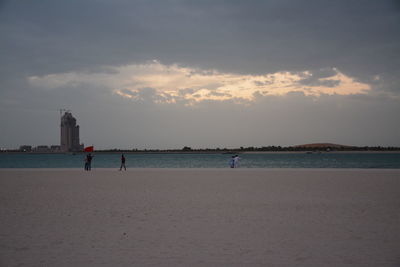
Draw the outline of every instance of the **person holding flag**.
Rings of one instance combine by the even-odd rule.
[[[91,171],[91,164],[93,157],[91,154],[92,153],[89,153],[85,158],[85,171]],[[94,151],[94,147],[93,146],[89,146],[89,147],[84,148],[84,152],[93,152]]]

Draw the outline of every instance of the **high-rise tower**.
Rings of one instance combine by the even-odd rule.
[[[62,117],[61,118],[61,136],[60,141],[61,151],[66,152],[74,152],[81,151],[83,146],[84,145],[80,145],[79,138],[79,125],[76,125],[76,120],[72,115],[70,112],[66,111]]]

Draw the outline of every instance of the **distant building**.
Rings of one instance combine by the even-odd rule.
[[[80,145],[79,136],[79,125],[76,124],[76,120],[72,115],[71,113],[67,111],[61,118],[61,134],[60,143],[61,151],[64,152],[71,152],[82,151],[84,145]]]
[[[40,145],[34,148],[35,153],[36,152],[50,152],[50,148],[46,145]]]
[[[52,152],[60,152],[61,150],[61,146],[59,145],[51,145],[50,149],[51,149]]]
[[[19,150],[25,152],[31,152],[32,150],[32,146],[30,145],[24,145],[20,146]]]

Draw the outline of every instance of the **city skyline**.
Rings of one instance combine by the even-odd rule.
[[[128,1],[79,1],[57,2],[44,0],[37,2],[3,1],[0,5],[1,58],[3,65],[0,71],[0,100],[1,148],[15,148],[25,145],[59,144],[59,107],[68,107],[80,121],[80,139],[100,149],[120,148],[125,149],[180,149],[185,146],[196,148],[284,146],[323,142],[359,146],[400,146],[400,127],[397,116],[400,112],[400,17],[400,6],[397,1],[249,1]],[[33,124],[28,134],[25,128]]]
[[[224,152],[235,151],[286,151],[310,151],[310,150],[331,152],[329,151],[398,151],[400,147],[390,146],[356,146],[345,144],[337,144],[324,142],[326,143],[293,144],[288,146],[264,145],[259,147],[255,146],[243,147],[244,146],[228,147],[197,147],[193,148],[189,146],[185,146],[181,148],[166,148],[162,149],[156,148],[142,148],[130,147],[97,149],[98,152],[110,152],[114,151],[135,152],[175,152],[179,151],[184,152],[216,152],[220,151]],[[66,109],[60,109],[60,145],[40,145],[34,146],[25,144],[19,146],[19,149],[13,148],[4,149],[4,151],[50,153],[86,152],[86,149],[83,143],[80,143],[80,127],[77,123],[77,121],[70,110]],[[95,149],[93,144],[89,148],[91,152]]]

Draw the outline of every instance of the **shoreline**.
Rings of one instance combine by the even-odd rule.
[[[137,152],[133,151],[124,152],[122,151],[118,152],[112,151],[104,151],[82,152],[36,152],[4,151],[0,151],[0,155],[3,154],[14,154],[37,155],[45,154],[64,155],[78,155],[90,153],[97,154],[220,154],[224,155],[241,154],[310,154],[308,153],[315,154],[358,154],[356,153],[365,154],[382,154],[396,154],[400,153],[400,150],[388,151],[375,151],[371,150],[367,151],[362,150],[346,151],[330,151],[316,150],[294,151],[237,151],[234,150],[230,151],[223,152],[211,151],[157,151],[141,151]]]

